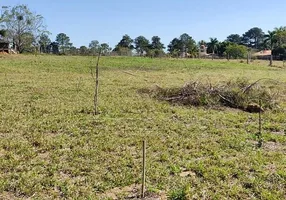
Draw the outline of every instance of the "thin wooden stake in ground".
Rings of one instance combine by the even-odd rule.
[[[261,109],[260,110],[259,113],[259,126],[258,141],[258,147],[261,148],[262,146],[262,122]],[[262,103],[260,99],[259,102],[259,104],[260,108],[263,108],[262,107]]]
[[[250,62],[251,53],[251,49],[249,48],[248,47],[247,54],[247,64],[251,63]]]
[[[94,115],[95,115],[99,114],[98,107],[98,102],[99,86],[99,62],[101,54],[101,50],[100,49],[98,56],[96,67],[95,80],[95,86],[94,101]]]
[[[146,140],[144,140],[143,143],[143,159],[142,166],[143,164],[142,171],[142,186],[141,193],[142,191],[141,196],[143,198],[145,198],[145,190],[146,184],[145,186],[146,182]]]

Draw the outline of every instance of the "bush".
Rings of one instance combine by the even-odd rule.
[[[279,59],[280,60],[285,60],[286,58],[286,46],[280,46],[282,47],[278,47],[274,49],[273,50],[273,55]]]
[[[227,46],[226,49],[225,53],[227,54],[232,58],[236,59],[241,58],[245,58],[247,53],[247,47],[246,47],[243,45],[233,44],[231,44]]]

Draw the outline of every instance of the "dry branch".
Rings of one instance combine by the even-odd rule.
[[[158,89],[140,90],[149,92],[153,98],[157,98],[159,100],[167,101],[173,104],[181,105],[204,106],[213,107],[222,106],[234,108],[249,112],[258,112],[263,110],[258,104],[258,100],[261,99],[265,109],[271,109],[278,108],[278,102],[274,99],[279,97],[272,92],[276,88],[256,87],[255,89],[251,89],[255,84],[264,79],[259,79],[253,83],[249,83],[249,81],[245,79],[237,79],[236,81],[232,80],[227,82],[223,84],[218,84],[214,85],[209,82],[205,84],[199,81],[196,81],[184,84],[184,86],[180,88],[168,88],[166,89],[162,88]]]

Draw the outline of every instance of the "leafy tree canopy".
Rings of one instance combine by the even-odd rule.
[[[47,32],[44,23],[44,19],[41,15],[31,12],[29,8],[25,5],[17,5],[10,9],[6,9],[3,14],[1,18],[2,18],[2,27],[7,32],[6,37],[14,46],[19,52],[23,52],[27,47],[34,46],[38,45],[39,39],[42,34]],[[26,38],[29,37],[29,39]],[[33,37],[33,39],[30,38]]]

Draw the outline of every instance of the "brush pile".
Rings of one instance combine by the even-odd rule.
[[[158,86],[145,90],[140,91],[148,94],[150,96],[159,100],[167,101],[173,104],[179,105],[192,106],[219,107],[222,106],[233,108],[253,113],[262,112],[266,109],[272,109],[277,108],[278,104],[277,103],[278,92],[273,85],[271,86],[268,85],[266,86],[259,83],[266,79],[261,79],[255,82],[251,82],[246,79],[239,79],[232,81],[223,82],[213,85],[210,83],[204,83],[196,81],[187,83],[182,87],[178,88],[169,88],[165,89]],[[270,81],[267,79],[269,83],[274,81]]]

